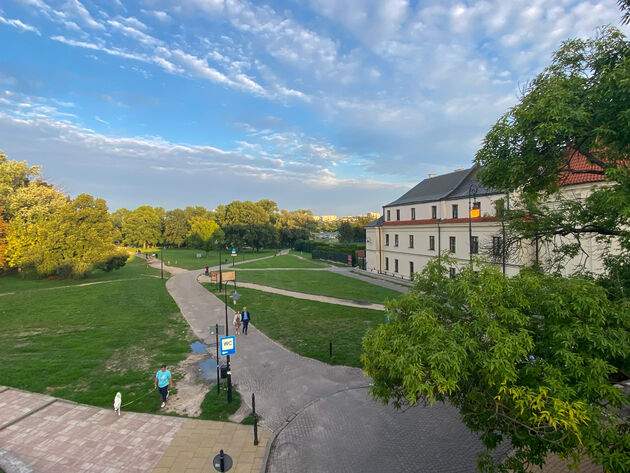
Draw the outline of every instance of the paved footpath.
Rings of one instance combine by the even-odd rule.
[[[213,472],[212,459],[222,448],[233,455],[235,473],[259,473],[262,464],[266,445],[272,433],[266,429],[259,429],[260,445],[254,446],[251,426],[146,414],[123,411],[120,416],[114,414],[113,410],[83,405],[43,395],[0,386],[0,466],[6,473],[143,473],[147,472],[160,473]]]
[[[476,453],[482,449],[481,442],[459,421],[457,411],[449,406],[417,407],[401,412],[371,399],[368,394],[370,379],[365,377],[360,369],[341,366],[333,366],[296,355],[270,339],[256,329],[256,314],[252,312],[252,324],[248,336],[240,335],[236,342],[236,355],[231,356],[232,378],[245,402],[250,403],[252,393],[256,394],[256,407],[265,425],[275,432],[266,471],[270,473],[296,473],[359,472],[364,473],[401,472],[472,473],[476,471]],[[208,343],[214,342],[207,329],[213,324],[225,324],[225,305],[197,282],[203,270],[180,273],[168,280],[167,288],[198,337]],[[233,311],[228,308],[228,322],[232,321]]]

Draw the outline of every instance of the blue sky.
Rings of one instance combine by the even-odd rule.
[[[349,215],[377,211],[431,173],[443,173],[469,166],[487,130],[518,98],[520,89],[549,63],[551,54],[565,38],[592,36],[597,25],[620,23],[616,0],[447,1],[321,0],[254,2],[242,0],[4,0],[0,6],[0,147],[10,158],[43,166],[43,176],[73,196],[84,192],[106,199],[111,210],[149,205],[171,209],[200,204],[208,208],[235,200],[273,199],[284,209],[311,208],[315,214]]]

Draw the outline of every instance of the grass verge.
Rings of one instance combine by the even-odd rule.
[[[236,389],[232,389],[232,403],[227,403],[227,382],[222,382],[220,385],[220,393],[217,393],[216,384],[206,395],[201,406],[201,413],[198,419],[205,420],[210,420],[228,422],[230,416],[236,412],[240,407],[241,403],[240,395]]]
[[[332,364],[360,367],[360,359],[362,339],[367,329],[385,321],[385,317],[382,312],[368,309],[356,308],[305,300],[243,288],[237,288],[243,294],[235,306],[229,305],[236,310],[242,310],[242,306],[247,306],[252,315],[252,324],[271,338],[298,354]],[[203,283],[207,289],[221,297],[222,293],[217,293],[214,284]],[[332,340],[333,346],[333,356],[329,357],[329,344]]]
[[[356,279],[328,271],[311,271],[288,270],[284,271],[237,271],[237,287],[239,282],[249,282],[293,291],[339,298],[356,301],[365,301],[375,303],[382,303],[388,298],[394,298],[401,296],[399,292]]]
[[[306,260],[290,254],[288,255],[283,255],[252,262],[236,265],[236,268],[243,268],[247,269],[252,268],[322,268],[328,266],[327,264],[311,260]]]
[[[159,412],[160,399],[158,392],[152,393],[154,376],[161,363],[167,363],[177,383],[178,373],[173,368],[188,355],[191,336],[187,325],[165,287],[166,280],[159,279],[159,270],[147,268],[143,261],[131,259],[125,267],[112,273],[98,272],[81,281],[27,281],[15,276],[0,279],[0,293],[14,292],[0,297],[0,318],[2,322],[0,362],[5,368],[2,384],[100,407],[111,407],[116,391],[123,393],[123,404],[133,402],[124,409],[141,412]]]
[[[214,250],[209,252],[207,258],[204,250],[181,248],[165,248],[162,256],[164,264],[190,270],[201,269],[206,266],[219,266],[219,252]],[[238,262],[245,261],[275,254],[277,250],[262,250],[255,252],[249,249],[239,251],[238,255],[233,261]],[[222,264],[232,264],[233,260],[228,251],[221,251]],[[153,251],[146,251],[152,254],[157,254],[160,258],[160,252],[158,248]],[[197,259],[197,255],[202,255],[198,258]]]

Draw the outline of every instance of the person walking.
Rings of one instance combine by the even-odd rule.
[[[166,365],[164,363],[156,373],[154,383],[154,387],[158,388],[162,397],[162,403],[160,407],[164,408],[169,394],[169,390],[173,388],[172,377],[170,371],[166,369]]]
[[[251,319],[250,313],[248,312],[247,307],[243,307],[243,311],[241,315],[241,318],[243,326],[243,334],[247,336],[248,329],[248,325]]]
[[[234,316],[233,323],[235,330],[236,335],[239,335],[240,333],[240,329],[242,321],[241,319],[241,315],[240,311],[237,311]]]

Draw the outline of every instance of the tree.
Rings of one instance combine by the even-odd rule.
[[[110,270],[123,265],[127,257],[116,252],[112,239],[114,231],[105,201],[82,193],[73,200],[68,202],[50,219],[37,225],[32,230],[36,235],[37,244],[28,248],[24,253],[21,264],[26,272],[34,273],[41,277],[53,275],[72,278],[83,277],[91,268],[100,267]]]
[[[125,208],[121,208],[114,211],[111,215],[111,221],[114,226],[115,230],[114,237],[114,241],[119,242],[124,241],[123,224],[125,218],[132,212]]]
[[[610,472],[630,471],[630,430],[618,408],[630,400],[610,379],[629,376],[630,340],[627,335],[630,327],[630,305],[625,301],[610,301],[603,289],[592,280],[560,277],[527,270],[509,280],[492,266],[479,262],[474,269],[467,264],[455,278],[448,278],[447,267],[456,264],[443,255],[441,263],[435,259],[428,263],[408,295],[386,304],[393,315],[391,321],[368,332],[364,339],[362,360],[366,373],[374,379],[371,394],[385,402],[393,401],[396,406],[429,402],[449,402],[458,408],[465,424],[479,434],[488,451],[479,459],[482,471],[524,472],[532,465],[542,465],[550,452],[577,460],[586,453]],[[503,441],[509,441],[514,451],[496,470],[489,452]]]
[[[185,213],[186,212],[180,209],[177,209],[166,212],[164,223],[164,239],[165,243],[179,247],[185,242],[190,230],[190,225]]]
[[[162,222],[158,214],[155,209],[149,206],[142,206],[129,213],[123,221],[123,225],[124,243],[129,245],[140,246],[147,249],[147,245],[156,245],[162,240]]]
[[[29,167],[27,161],[21,162],[11,160],[0,150],[0,203],[4,206],[5,212],[9,212],[9,208],[12,202],[14,193],[17,189],[28,186],[32,179],[39,175],[40,170],[40,166],[35,166]]]
[[[218,205],[216,215],[217,223],[223,228],[229,225],[263,225],[269,222],[269,216],[264,208],[250,201],[234,201],[226,206],[222,205]]]
[[[278,215],[279,211],[277,203],[271,200],[266,199],[262,199],[254,204],[262,208],[268,217],[269,221],[273,224],[275,224],[277,215]]]
[[[6,238],[8,230],[8,226],[3,218],[3,214],[4,210],[0,202],[0,270],[4,269],[6,265],[7,242]]]
[[[630,168],[628,158],[630,151],[630,41],[618,30],[611,27],[600,28],[594,39],[578,39],[566,41],[553,57],[552,63],[526,87],[520,102],[506,113],[486,135],[483,146],[476,155],[476,163],[482,166],[480,177],[484,185],[519,196],[509,214],[510,225],[523,237],[552,246],[558,257],[558,264],[580,252],[582,238],[593,237],[613,247],[612,241],[620,242],[625,266],[630,264]],[[574,176],[606,179],[590,195],[580,200],[561,192],[561,185]],[[583,165],[576,167],[574,163],[582,161]]]
[[[618,0],[618,4],[623,13],[623,15],[621,21],[622,24],[630,24],[630,0]]]
[[[221,230],[216,222],[202,217],[193,217],[190,222],[190,230],[188,236],[189,245],[206,251],[206,258],[209,251],[217,246],[214,242],[221,240],[222,234],[218,234]]]

